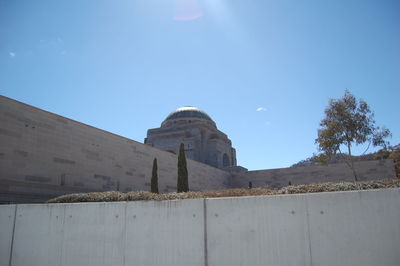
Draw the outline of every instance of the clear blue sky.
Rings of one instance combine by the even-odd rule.
[[[368,102],[376,115],[377,124],[387,126],[393,133],[392,144],[400,143],[399,103],[400,93],[400,0],[342,0],[332,1],[310,0],[118,0],[109,1],[0,0],[0,94],[117,134],[142,142],[149,128],[159,127],[164,118],[173,110],[184,105],[196,106],[206,111],[216,122],[219,129],[228,134],[237,150],[237,163],[250,169],[261,169],[286,167],[310,156],[317,150],[314,140],[317,135],[317,128],[329,99],[341,97],[347,87],[356,96]]]

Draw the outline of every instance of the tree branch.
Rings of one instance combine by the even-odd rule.
[[[366,153],[369,148],[371,144],[371,141],[369,141],[368,147],[366,149],[362,154],[363,155]]]
[[[342,157],[344,161],[348,166],[349,167],[351,168],[351,166],[347,159],[346,158],[341,151],[340,146],[338,149],[340,154]]]

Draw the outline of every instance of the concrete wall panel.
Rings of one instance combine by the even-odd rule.
[[[312,265],[334,266],[341,265],[362,266],[373,265],[400,266],[400,189],[388,189],[384,190],[349,192],[325,193],[311,194],[306,196],[309,214],[310,240],[312,252]]]
[[[139,265],[180,266],[205,266],[204,253],[204,224],[203,207],[204,201],[201,199],[196,200],[172,201],[158,201],[127,203],[126,228],[126,244],[125,255],[126,265]]]
[[[9,266],[9,263],[13,238],[16,205],[5,205],[0,207],[0,266]]]
[[[60,261],[62,253],[63,230],[64,216],[64,205],[18,205],[17,207],[14,238],[13,244],[11,266],[35,266],[39,265],[44,266],[49,266],[60,265]]]
[[[208,266],[215,266],[248,265],[277,266],[291,265],[295,266],[310,265],[310,256],[306,208],[303,195],[294,195],[292,196],[258,197],[215,199],[207,199],[207,238]]]
[[[72,204],[66,205],[65,213],[64,234],[61,266],[70,266],[83,265],[87,266],[102,265],[112,265],[114,266],[123,265],[124,257],[125,218],[126,203],[100,203]]]

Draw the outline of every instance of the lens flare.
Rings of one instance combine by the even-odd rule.
[[[188,21],[197,19],[203,16],[204,15],[201,8],[199,3],[198,0],[175,0],[174,16],[173,19],[179,21]]]

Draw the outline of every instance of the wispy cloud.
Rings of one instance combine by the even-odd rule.
[[[9,52],[9,56],[11,57],[15,57],[16,55],[16,53],[14,52]]]
[[[58,37],[57,38],[45,39],[41,39],[38,41],[42,44],[51,45],[63,44],[64,42],[62,38]]]
[[[268,110],[264,107],[259,107],[255,110],[259,112],[262,111],[264,111]]]
[[[44,39],[40,39],[38,48],[39,48],[41,52],[52,53],[53,55],[55,54],[63,56],[67,54],[67,50],[65,47],[64,41],[61,37],[57,37],[57,38]]]

